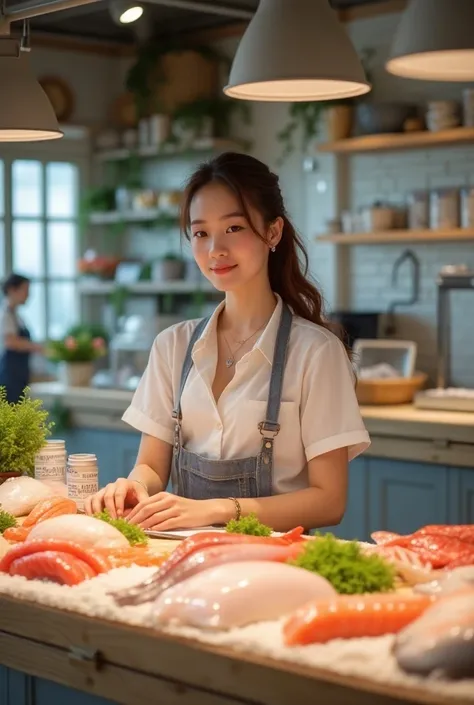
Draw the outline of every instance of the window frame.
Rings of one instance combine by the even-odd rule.
[[[74,286],[75,309],[78,317],[81,311],[81,299],[79,291],[77,270],[73,276],[50,276],[47,270],[48,244],[47,229],[48,223],[75,222],[77,229],[75,248],[78,258],[83,247],[82,234],[79,229],[80,225],[79,203],[80,195],[89,179],[91,163],[90,156],[90,141],[88,131],[83,128],[72,128],[72,134],[56,141],[29,143],[8,143],[0,144],[0,160],[3,164],[4,184],[3,182],[4,213],[0,217],[4,229],[3,248],[3,258],[0,253],[0,261],[3,259],[6,274],[12,271],[13,259],[13,221],[40,222],[42,230],[42,248],[45,266],[43,275],[31,277],[32,283],[44,283],[44,298],[42,303],[44,316],[46,339],[50,334],[50,319],[49,284],[71,282]],[[48,163],[58,163],[60,162],[74,164],[78,169],[78,210],[75,219],[47,217],[47,192],[46,169]],[[42,171],[42,214],[38,216],[13,216],[12,170],[13,162],[18,160],[32,160],[40,163]]]

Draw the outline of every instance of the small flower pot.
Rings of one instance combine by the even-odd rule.
[[[59,366],[58,373],[59,381],[69,387],[78,387],[89,386],[91,380],[94,373],[94,366],[92,362],[61,362]]]
[[[164,259],[156,263],[153,269],[153,279],[159,281],[169,281],[180,280],[184,278],[185,268],[185,263],[181,260]]]
[[[6,481],[9,479],[14,478],[20,477],[24,474],[21,472],[16,471],[12,471],[10,472],[0,472],[0,485],[1,485]]]

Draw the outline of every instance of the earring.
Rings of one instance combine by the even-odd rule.
[[[271,248],[271,252],[275,253],[274,252],[276,251],[276,247],[274,246],[272,247]]]

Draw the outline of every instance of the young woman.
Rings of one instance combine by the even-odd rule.
[[[25,387],[29,384],[30,378],[29,362],[31,353],[42,352],[42,346],[31,341],[29,330],[19,316],[17,311],[18,307],[26,303],[29,293],[29,279],[19,274],[11,274],[4,283],[2,288],[5,299],[5,303],[0,311],[0,387],[5,387],[7,400],[12,403],[17,402],[22,394]]]
[[[256,158],[228,152],[201,166],[187,183],[182,211],[182,224],[201,272],[226,298],[207,321],[184,321],[160,333],[154,343],[146,370],[123,420],[143,433],[136,464],[129,477],[108,485],[87,501],[87,512],[94,513],[106,506],[114,516],[128,513],[128,520],[146,529],[167,530],[225,523],[232,518],[254,512],[262,522],[284,532],[298,524],[310,528],[339,524],[346,507],[348,461],[363,451],[370,442],[359,412],[350,360],[344,346],[323,320],[321,296],[301,271],[299,254],[307,267],[307,255],[285,211],[277,176]],[[173,493],[165,491],[171,474]]]

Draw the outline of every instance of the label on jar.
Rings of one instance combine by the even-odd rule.
[[[39,452],[35,457],[34,474],[36,480],[45,480],[45,479],[65,482],[66,476],[66,454],[64,448],[51,449],[46,447]]]
[[[85,472],[75,472],[74,470],[68,469],[67,474],[67,478],[73,482],[82,481],[92,481],[99,476],[97,471]]]
[[[95,480],[87,481],[70,482],[69,479],[67,485],[68,497],[76,502],[77,507],[80,511],[84,511],[84,500],[91,495],[95,494],[98,490],[98,480],[97,476]]]

